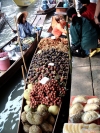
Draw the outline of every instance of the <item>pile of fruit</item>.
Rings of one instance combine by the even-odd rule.
[[[42,78],[46,76],[47,77],[51,79],[54,79],[59,81],[57,82],[61,85],[62,83],[62,86],[66,86],[67,79],[68,77],[69,67],[69,63],[68,54],[61,51],[58,51],[54,49],[49,50],[49,49],[45,51],[40,52],[42,53],[37,53],[35,54],[33,59],[32,60],[29,71],[27,79],[28,78],[28,83],[33,83],[37,82],[42,79]]]
[[[61,102],[61,97],[65,95],[66,92],[64,88],[59,86],[57,81],[56,81],[52,79],[53,80],[51,80],[45,84],[44,85],[40,83],[36,83],[33,90],[31,91],[30,96],[30,103],[31,107],[35,108],[34,107],[36,106],[37,108],[37,105],[41,104],[41,103],[46,105],[48,106],[52,105],[56,105],[60,106]]]
[[[52,132],[54,123],[55,123],[55,119],[49,112],[46,106],[41,104],[42,105],[39,105],[37,109],[31,110],[33,109],[28,106],[30,105],[26,105],[24,108],[24,110],[21,114],[21,120],[23,124],[23,129],[25,132],[26,133],[37,133],[48,132]]]
[[[68,49],[61,50],[63,49],[65,45],[67,49],[67,47],[67,41],[64,39],[56,40],[54,44],[53,40],[52,39],[52,43],[49,39],[43,39],[42,42],[39,43],[38,47],[39,51],[37,51],[34,55],[32,59],[28,73],[27,80],[27,89],[24,90],[24,98],[26,101],[26,105],[25,105],[22,113],[21,114],[21,120],[23,125],[23,129],[25,132],[26,133],[49,133],[53,131],[53,127],[55,122],[55,116],[59,113],[59,109],[62,101],[62,99],[66,94],[66,84],[68,79],[69,67],[69,62],[67,50]],[[61,42],[62,46],[63,47],[60,49],[59,45]],[[49,40],[49,41],[45,42],[44,41],[45,40]],[[44,42],[44,46],[43,43],[43,42]],[[56,47],[53,46],[55,45]],[[59,47],[58,49],[56,48]]]
[[[68,52],[68,40],[65,38],[52,39],[50,38],[45,38],[41,39],[41,40],[38,46],[38,48],[41,50],[45,50],[49,49],[49,51],[52,47],[53,48],[59,51]]]

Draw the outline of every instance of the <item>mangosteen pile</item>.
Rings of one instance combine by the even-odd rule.
[[[48,77],[49,79],[53,79],[58,80],[58,83],[63,86],[66,86],[67,81],[68,77],[69,67],[69,62],[68,53],[65,53],[61,51],[56,51],[58,50],[51,48],[53,49],[44,50],[40,52],[42,53],[35,53],[35,54],[31,62],[31,63],[28,74],[28,82],[34,84],[34,83],[39,81],[44,77]]]

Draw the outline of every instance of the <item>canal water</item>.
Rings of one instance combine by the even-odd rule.
[[[0,133],[17,133],[18,124],[20,112],[21,107],[22,103],[23,92],[24,88],[24,82],[22,76],[21,70],[19,70],[12,78],[12,79],[1,88],[0,89],[1,93],[0,91]],[[21,11],[28,11],[28,16],[27,20],[31,23],[33,21],[34,15],[36,12],[41,2],[41,0],[34,0],[34,3],[28,7],[22,8],[17,7],[15,4],[12,0],[0,0],[2,5],[2,9],[1,7],[2,12],[4,12],[8,21],[14,30],[15,29],[16,29],[14,17],[15,16]],[[14,34],[10,28],[7,23],[6,23],[4,27],[3,27],[1,32],[0,33],[0,47],[2,46],[11,39],[13,39],[11,38],[17,35],[15,34]],[[53,14],[53,13],[46,17],[46,19],[41,36],[42,37],[46,37],[50,34],[47,33],[47,29],[48,29],[51,23],[51,17]],[[29,66],[29,64],[26,65]],[[7,78],[9,78],[8,76]]]

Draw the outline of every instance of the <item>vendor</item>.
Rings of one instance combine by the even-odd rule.
[[[33,31],[35,31],[33,26],[28,22],[27,23],[26,17],[27,19],[28,12],[25,11],[23,12],[18,13],[17,18],[18,28],[19,34],[21,39],[28,37],[36,37],[36,33]]]
[[[96,3],[90,3],[90,0],[80,0],[82,4],[82,8],[80,10],[80,15],[86,18],[92,22],[94,22],[94,15],[96,7]]]
[[[98,38],[96,30],[92,25],[90,22],[90,21],[83,17],[79,17],[78,18],[77,13],[74,7],[72,7],[67,10],[67,14],[69,18],[72,22],[71,26],[70,27],[70,32],[72,40],[72,48],[71,46],[72,55],[75,56],[84,57],[89,55],[90,53],[90,49],[91,51],[97,48],[98,40]]]
[[[56,38],[61,37],[66,38],[67,31],[65,30],[67,29],[64,29],[66,25],[66,23],[65,19],[61,16],[57,15],[56,17],[55,15],[55,20],[57,23],[53,28],[52,33]]]

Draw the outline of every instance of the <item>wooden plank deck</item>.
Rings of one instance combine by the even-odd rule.
[[[93,85],[94,95],[98,96],[100,99],[100,53],[98,54],[93,57],[92,57],[90,61],[91,61],[91,67],[92,75]]]
[[[91,58],[83,58],[73,57],[72,62],[73,65],[72,70],[72,77],[71,92],[71,96],[82,95],[96,96],[100,98],[100,54],[98,54]]]

